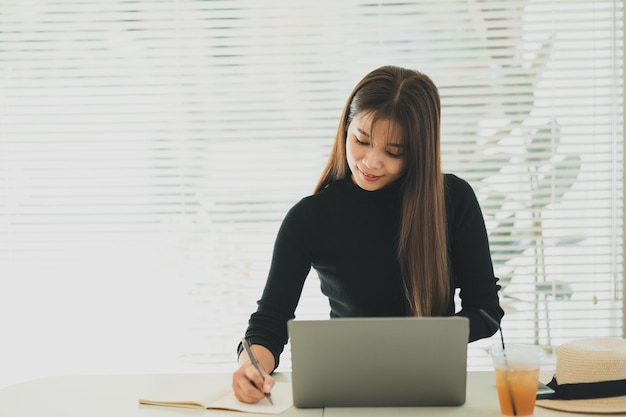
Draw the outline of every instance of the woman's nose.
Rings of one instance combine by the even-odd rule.
[[[381,165],[381,161],[382,161],[378,151],[375,149],[370,148],[366,153],[363,158],[363,163],[369,168],[379,168]]]

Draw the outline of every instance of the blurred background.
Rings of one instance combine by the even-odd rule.
[[[622,1],[474,0],[393,1],[111,0],[0,0],[0,387],[41,376],[82,373],[233,371],[236,360],[235,349],[263,288],[277,228],[289,207],[312,191],[328,155],[342,108],[354,84],[372,69],[389,63],[425,71],[441,89],[444,169],[469,181],[479,197],[489,232],[494,265],[502,286],[501,301],[507,313],[502,324],[506,340],[542,345],[549,355],[553,347],[580,336],[624,336],[623,213],[624,138],[623,9]],[[297,318],[328,318],[329,310],[314,271],[307,281]],[[490,366],[484,350],[497,339],[471,343],[468,362],[472,370]],[[288,348],[279,370],[290,370]]]

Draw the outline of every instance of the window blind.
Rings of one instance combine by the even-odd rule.
[[[441,89],[444,168],[468,180],[479,197],[489,231],[494,267],[502,283],[501,299],[507,313],[502,324],[507,340],[541,344],[548,350],[569,339],[597,335],[624,335],[623,245],[623,4],[618,1],[477,0],[296,2],[227,0],[109,1],[68,0],[4,1],[0,10],[0,323],[6,335],[1,361],[5,383],[43,374],[107,370],[234,369],[234,348],[262,291],[276,232],[284,214],[300,198],[311,193],[327,157],[342,107],[354,84],[376,66],[392,64],[418,69],[430,75]],[[297,312],[299,318],[328,317],[328,307],[312,272]],[[470,344],[470,368],[486,367],[484,350],[493,340]],[[288,352],[280,367],[289,370]]]

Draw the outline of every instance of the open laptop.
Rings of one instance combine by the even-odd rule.
[[[288,328],[291,341],[293,402],[296,407],[305,408],[315,407],[436,406],[457,406],[465,403],[467,370],[467,348],[470,322],[465,318],[437,317],[397,317],[393,318],[339,318],[324,320],[289,320]]]

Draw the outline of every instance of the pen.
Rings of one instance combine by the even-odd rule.
[[[263,381],[264,381],[264,377],[262,371],[254,354],[251,349],[249,344],[246,338],[242,338],[242,344],[249,357],[252,364],[255,367]],[[265,393],[265,396],[273,406],[273,402],[271,398],[271,394],[269,393]]]

